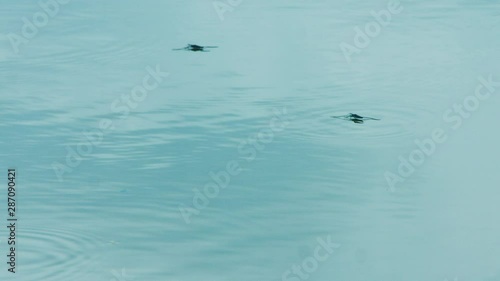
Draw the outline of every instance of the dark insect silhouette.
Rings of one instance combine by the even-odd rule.
[[[380,120],[380,119],[369,117],[364,117],[356,114],[350,113],[349,114],[340,116],[332,116],[330,117],[335,118],[350,121],[360,124],[364,123],[364,121],[369,120]]]
[[[203,46],[192,44],[188,44],[187,46],[183,48],[173,49],[174,50],[182,50],[191,51],[198,52],[196,51],[204,52],[208,52],[210,51],[205,49],[212,48],[217,48],[217,46]]]

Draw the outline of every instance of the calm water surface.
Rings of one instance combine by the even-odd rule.
[[[1,280],[117,280],[121,281],[280,280],[416,280],[500,280],[499,169],[499,89],[458,123],[443,119],[444,114],[476,91],[480,76],[499,81],[500,3],[496,1],[403,1],[401,13],[391,15],[391,22],[347,61],[339,46],[342,42],[353,45],[357,26],[363,28],[374,19],[370,12],[387,9],[388,1],[244,1],[219,17],[212,1],[72,1],[60,7],[32,37],[13,48],[12,33],[22,36],[23,20],[43,11],[36,1],[4,4],[0,19],[0,166],[6,178],[6,168],[17,167],[18,200],[17,257],[16,275],[6,271],[7,228],[1,230]],[[391,191],[385,176],[388,171],[398,175],[398,167],[417,147],[414,141],[430,138],[437,127],[447,136],[412,174]],[[191,209],[198,190],[213,182],[210,172],[219,173],[237,160],[239,172],[202,210]],[[125,100],[156,67],[170,75],[148,81],[155,84],[139,103]],[[310,261],[322,238],[339,245],[324,261]],[[382,119],[358,124],[329,117],[351,112]],[[171,51],[189,43],[220,46],[208,52]],[[285,272],[305,262],[310,272],[302,276]],[[6,191],[2,189],[2,224],[6,224]],[[187,223],[180,210],[191,210]],[[111,122],[108,129],[101,130],[102,122]],[[88,147],[87,135],[97,143]],[[272,132],[270,123],[283,127]],[[81,160],[75,153],[85,151]]]

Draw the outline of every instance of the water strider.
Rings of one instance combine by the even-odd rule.
[[[198,51],[205,52],[209,52],[209,50],[205,50],[205,49],[212,48],[217,48],[217,46],[203,46],[192,44],[188,44],[187,46],[183,48],[173,49],[174,50],[181,50],[194,51],[194,52]]]
[[[341,119],[349,121],[354,121],[352,122],[360,124],[364,123],[365,120],[380,120],[380,119],[369,117],[364,117],[356,114],[350,113],[349,114],[340,116],[330,116],[333,118]]]

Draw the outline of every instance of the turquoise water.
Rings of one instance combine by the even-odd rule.
[[[43,7],[36,1],[5,4],[0,16],[0,168],[7,178],[7,168],[17,168],[17,262],[15,275],[7,271],[7,230],[1,226],[1,280],[97,280],[136,281],[170,280],[179,281],[222,280],[408,280],[500,280],[499,169],[498,129],[500,94],[499,49],[500,3],[496,1],[401,1],[398,5],[387,1],[167,1],[62,1]],[[351,113],[382,119],[359,124],[329,117]],[[208,52],[171,51],[189,43],[219,47]],[[6,188],[2,188],[2,225],[7,224]]]

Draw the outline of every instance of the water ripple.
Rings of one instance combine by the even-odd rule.
[[[76,280],[90,272],[98,256],[100,244],[104,244],[102,239],[80,232],[58,229],[52,228],[21,228],[19,233],[20,249],[20,273],[31,277],[32,280]]]

